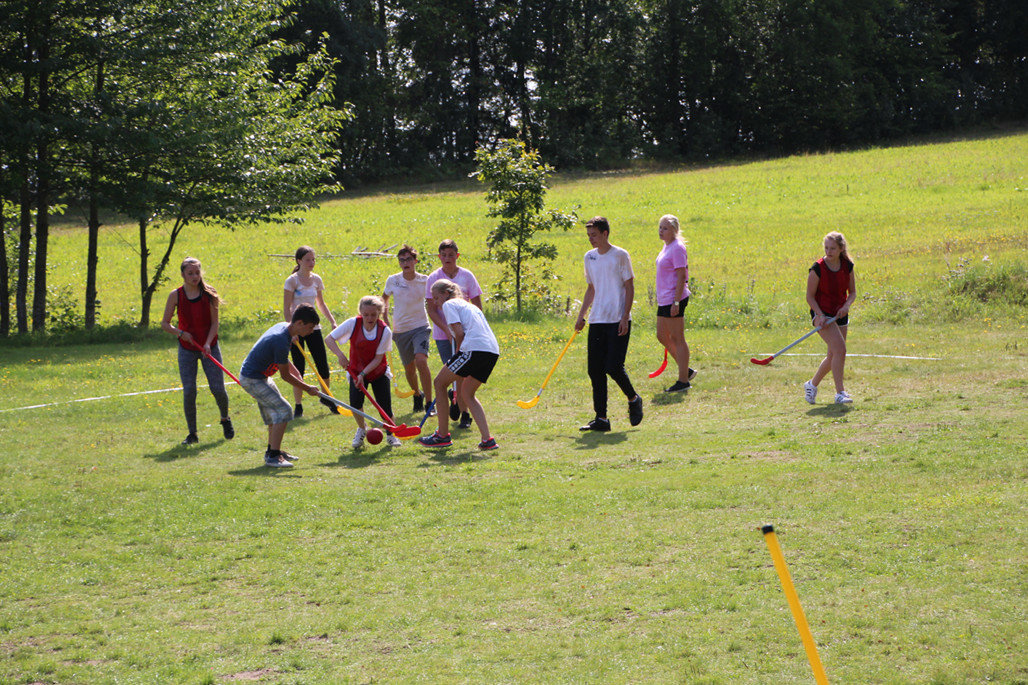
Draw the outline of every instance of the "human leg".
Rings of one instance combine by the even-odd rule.
[[[483,406],[476,396],[476,391],[483,384],[475,378],[469,377],[464,379],[464,383],[461,385],[464,402],[479,428],[482,442],[486,442],[491,436],[488,425]]]
[[[816,387],[827,374],[831,371],[837,394],[844,391],[843,379],[846,351],[846,332],[849,327],[841,328],[835,322],[817,331],[827,345],[828,351],[811,380],[812,384]]]
[[[183,405],[189,436],[195,436],[197,432],[196,419],[196,408],[197,386],[196,380],[197,370],[197,364],[200,358],[200,352],[193,350],[189,350],[180,345],[178,351],[178,362],[180,378],[183,390]]]
[[[290,347],[290,354],[293,364],[302,379],[305,372],[306,359],[304,354],[294,345]],[[296,413],[297,417],[302,416],[302,399],[303,393],[300,388],[294,387],[293,390],[295,404],[297,408]],[[305,337],[297,337],[296,344],[302,347],[305,345]]]
[[[591,383],[595,418],[607,419],[607,384],[605,366],[607,337],[604,330],[610,324],[589,324],[587,340],[587,370]]]
[[[419,353],[415,355],[415,365],[420,382],[425,398],[425,405],[426,407],[431,403],[434,396],[432,380],[430,369],[428,365],[428,355],[425,353]]]

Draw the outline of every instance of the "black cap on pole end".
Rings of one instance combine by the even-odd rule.
[[[764,535],[765,533],[765,535],[769,533],[774,532],[774,528],[772,524],[769,524],[762,526],[761,530]]]

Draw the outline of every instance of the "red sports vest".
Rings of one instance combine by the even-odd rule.
[[[201,291],[201,296],[194,301],[189,300],[184,291],[184,287],[179,287],[177,291],[178,328],[189,332],[198,345],[202,346],[206,341],[212,324],[210,296],[205,291]],[[195,351],[196,349],[180,340],[179,343],[183,348]],[[217,335],[211,344],[215,344],[217,340]]]
[[[382,340],[383,332],[386,327],[382,320],[377,321],[377,337],[373,340],[367,339],[364,333],[363,325],[361,317],[355,317],[354,330],[350,338],[349,370],[354,374],[359,374],[366,366],[372,362],[377,353],[377,348]],[[385,372],[388,365],[387,358],[383,358],[382,362],[369,374],[365,375],[365,381],[369,382],[379,379]]]
[[[852,262],[842,260],[838,271],[833,271],[828,268],[822,256],[817,263],[820,272],[818,285],[815,297],[817,303],[823,313],[828,316],[834,316],[845,302],[849,294],[848,290],[853,266]]]

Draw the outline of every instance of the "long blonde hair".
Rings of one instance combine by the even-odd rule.
[[[215,304],[216,307],[223,302],[215,288],[206,282],[203,277],[203,271],[201,263],[197,258],[187,257],[182,262],[180,266],[180,274],[184,275],[184,272],[188,265],[196,265],[200,270],[201,276],[199,284],[202,293],[206,293]]]
[[[853,261],[848,252],[848,247],[846,239],[841,232],[833,231],[826,234],[824,238],[825,240],[832,239],[840,250],[840,259],[853,265]]]

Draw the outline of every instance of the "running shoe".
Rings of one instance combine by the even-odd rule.
[[[636,395],[636,398],[628,403],[628,407],[630,422],[631,426],[636,426],[640,424],[643,418],[643,402],[641,396]]]
[[[425,399],[423,394],[415,394],[413,398],[413,413],[418,413],[424,411],[424,401]]]
[[[299,418],[303,416],[303,407],[302,403],[296,403],[294,410],[294,419]]]
[[[264,462],[265,466],[276,468],[288,468],[293,466],[293,464],[287,460],[279,453],[268,451],[265,455]]]
[[[690,381],[694,379],[697,374],[696,370],[690,367],[688,369],[688,374],[687,378],[689,382]]]
[[[491,437],[488,440],[482,441],[478,444],[478,448],[482,450],[493,450],[499,448],[495,438]]]
[[[399,447],[403,445],[400,439],[391,433],[386,435],[386,442],[389,447]]]
[[[674,384],[665,390],[666,393],[676,393],[684,391],[690,389],[691,385],[689,381],[684,382],[680,381],[676,381]]]
[[[189,433],[186,437],[180,444],[184,446],[188,446],[199,442],[198,437],[196,433]]]
[[[605,418],[595,418],[578,429],[582,432],[588,431],[607,432],[611,430],[611,428],[609,420]]]
[[[804,389],[805,400],[810,404],[815,404],[818,388],[810,381],[805,382],[803,387]]]
[[[366,436],[366,430],[363,428],[358,428],[355,433],[352,443],[352,447],[355,449],[362,447],[364,440]]]
[[[449,433],[444,436],[439,435],[438,430],[430,436],[418,438],[418,442],[425,447],[440,448],[452,446],[452,441]]]
[[[852,398],[847,391],[843,391],[835,394],[835,404],[845,404],[852,403]]]
[[[221,424],[223,431],[224,438],[227,440],[233,439],[235,435],[234,427],[230,418],[227,418],[223,420],[222,419]]]
[[[460,417],[458,427],[462,429],[468,429],[472,426],[473,420],[469,412],[463,412]]]
[[[285,459],[290,462],[295,462],[300,458],[297,456],[289,453],[284,450],[279,451],[281,457]]]
[[[325,398],[319,398],[320,403],[327,407],[332,413],[337,414],[341,414],[339,407],[329,400]],[[302,409],[301,412],[302,415]]]

